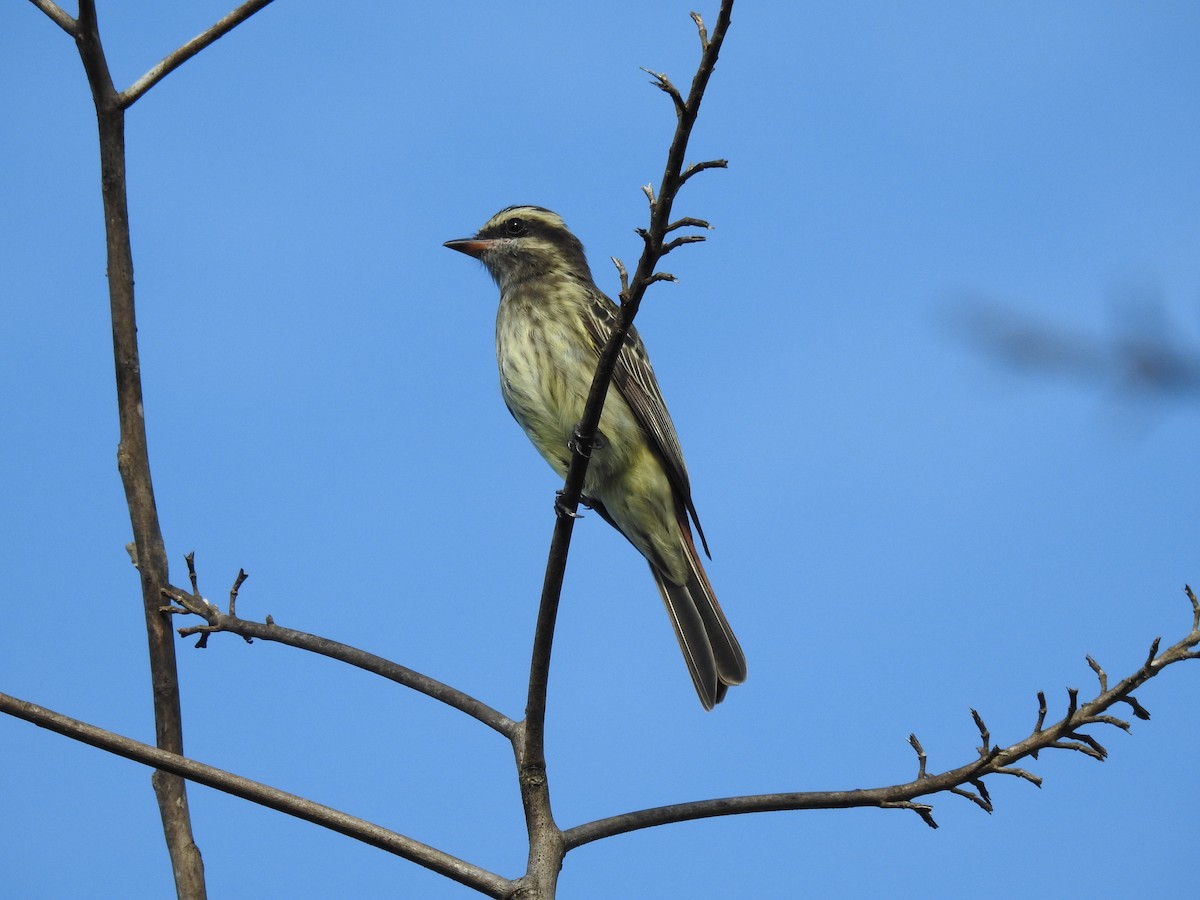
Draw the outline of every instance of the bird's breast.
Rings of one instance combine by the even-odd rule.
[[[526,302],[519,298],[503,299],[497,316],[496,347],[502,395],[511,412],[541,454],[561,476],[571,460],[568,442],[582,414],[598,360],[598,352],[582,321],[582,309],[572,302]],[[619,463],[630,440],[641,428],[617,390],[610,388],[601,422],[606,444],[593,455],[594,477],[603,477],[604,470]]]

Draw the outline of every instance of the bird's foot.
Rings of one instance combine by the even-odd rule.
[[[584,518],[581,514],[569,508],[562,498],[564,493],[561,489],[556,492],[556,499],[554,505],[555,512],[558,516],[576,519]]]
[[[591,458],[592,453],[607,446],[608,442],[606,436],[598,429],[589,441],[583,437],[577,424],[572,430],[572,434],[567,443],[568,450],[574,453],[578,453],[585,458]]]

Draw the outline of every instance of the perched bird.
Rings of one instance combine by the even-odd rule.
[[[676,434],[640,336],[630,328],[609,389],[583,489],[584,502],[624,535],[648,560],[702,704],[708,710],[723,699],[728,686],[741,683],[746,677],[745,657],[716,598],[700,560],[689,523],[689,513],[707,553],[708,549],[692,502],[689,478]],[[555,471],[564,477],[571,458],[570,442],[585,405],[600,353],[615,322],[618,308],[594,283],[582,246],[557,214],[538,206],[513,206],[498,212],[471,238],[448,241],[443,245],[481,260],[499,287],[500,299],[496,325],[496,348],[502,394],[510,412]]]

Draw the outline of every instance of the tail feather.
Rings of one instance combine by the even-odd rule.
[[[723,700],[729,686],[743,683],[747,673],[745,656],[715,596],[695,546],[684,505],[679,503],[676,511],[680,540],[687,566],[685,583],[679,584],[666,577],[655,563],[650,561],[650,568],[662,598],[700,700],[707,711]],[[630,538],[597,497],[586,497],[587,504],[649,559],[649,548]]]
[[[728,687],[742,682],[746,679],[747,669],[744,654],[714,594],[685,523],[681,531],[684,540],[689,567],[688,580],[683,584],[675,584],[667,579],[651,564],[651,569],[663,600],[701,703],[707,711],[723,700]]]
[[[687,586],[702,619],[713,652],[720,684],[727,686],[741,684],[747,678],[747,665],[743,651],[715,595],[699,557],[690,532],[685,523],[681,530],[687,552],[690,575]],[[725,691],[721,690],[717,702],[723,697]]]
[[[650,567],[663,600],[697,693],[704,708],[710,711],[719,700],[718,694],[719,676],[711,644],[704,621],[686,585],[676,585],[664,579],[657,569]]]

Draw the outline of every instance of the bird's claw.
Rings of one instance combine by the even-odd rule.
[[[578,424],[572,429],[572,434],[567,443],[568,450],[585,458],[590,458],[593,451],[606,447],[608,442],[603,433],[597,430],[590,440],[585,440],[581,434]]]
[[[563,491],[556,491],[556,499],[554,505],[556,514],[560,516],[575,519],[583,518],[582,514],[568,508],[567,504],[563,500]]]

